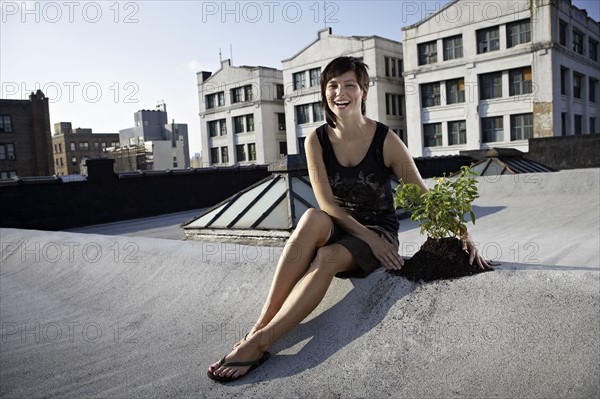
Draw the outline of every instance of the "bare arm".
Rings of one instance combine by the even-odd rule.
[[[305,150],[307,158],[307,163],[310,180],[319,206],[322,210],[331,216],[333,220],[347,232],[366,242],[372,250],[377,259],[381,261],[384,266],[389,269],[400,269],[404,261],[393,246],[373,231],[364,226],[346,212],[346,211],[336,204],[329,181],[325,165],[323,161],[322,149],[315,130],[308,135],[305,144]]]
[[[384,142],[384,158],[386,165],[392,168],[396,176],[405,183],[415,184],[420,187],[422,195],[428,190],[406,146],[394,132],[390,130]],[[479,254],[467,230],[461,229],[461,242],[464,250],[470,254],[469,260],[471,264],[475,263],[479,268],[484,270],[489,267],[485,260]]]
[[[420,187],[422,195],[428,190],[415,164],[415,163],[406,146],[396,134],[390,130],[387,135],[384,144],[383,150],[384,160],[387,166],[392,168],[397,178],[408,184],[414,184]]]

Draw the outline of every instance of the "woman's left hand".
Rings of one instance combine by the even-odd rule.
[[[464,232],[461,236],[460,240],[464,251],[469,253],[469,264],[482,270],[488,270],[491,268],[485,260],[479,253],[475,245],[472,241],[470,236],[469,236],[468,232]]]

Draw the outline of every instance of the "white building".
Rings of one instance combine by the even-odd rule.
[[[407,116],[408,146],[413,156],[424,156],[456,154],[461,150],[474,150],[495,147],[511,147],[528,152],[528,138],[599,132],[600,101],[599,94],[600,67],[598,53],[600,38],[600,24],[587,16],[586,12],[573,6],[569,0],[540,0],[482,1],[476,2],[457,0],[449,3],[434,14],[413,25],[404,28],[405,79]]]
[[[168,118],[166,108],[166,104],[162,103],[157,106],[155,110],[140,110],[134,113],[135,126],[131,128],[119,130],[120,145],[122,149],[137,146],[144,146],[148,155],[147,161],[153,170],[178,169],[184,169],[190,167],[188,133],[187,124],[168,123]]]
[[[282,71],[268,67],[252,66],[232,67],[229,59],[221,62],[221,68],[213,74],[209,72],[201,72],[197,73],[203,159],[203,166],[228,165],[255,163],[263,164],[274,162],[287,153],[283,96],[283,84]]]
[[[304,152],[304,139],[313,130],[325,123],[325,115],[321,105],[320,82],[321,72],[331,60],[342,55],[353,56],[361,59],[369,66],[370,86],[366,104],[366,115],[387,125],[404,139],[405,126],[404,117],[404,94],[402,74],[402,43],[375,36],[364,37],[354,36],[350,37],[333,35],[330,27],[318,32],[318,38],[313,42],[293,56],[283,61],[283,82],[285,87],[287,140],[289,153],[298,154]]]

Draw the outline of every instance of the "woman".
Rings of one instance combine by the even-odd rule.
[[[321,92],[327,123],[308,135],[305,146],[309,176],[320,210],[310,209],[305,212],[287,243],[278,264],[266,302],[255,325],[242,341],[238,343],[227,356],[210,366],[208,372],[209,378],[223,382],[235,380],[247,374],[269,358],[267,350],[272,343],[298,324],[313,311],[323,298],[334,276],[339,273],[358,272],[365,276],[381,266],[389,270],[399,270],[403,265],[403,260],[398,251],[398,223],[394,208],[390,179],[392,174],[407,183],[417,184],[424,193],[427,189],[406,147],[398,137],[384,125],[365,117],[369,80],[366,65],[354,57],[339,57],[330,62],[321,75]],[[470,263],[482,269],[487,267],[465,230],[462,236],[463,248],[470,253]],[[292,245],[294,250],[287,256]]]

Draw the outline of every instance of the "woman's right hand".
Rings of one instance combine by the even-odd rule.
[[[402,257],[398,252],[397,247],[386,240],[374,232],[373,231],[373,236],[368,243],[374,255],[387,270],[399,270],[404,266],[404,261]]]

